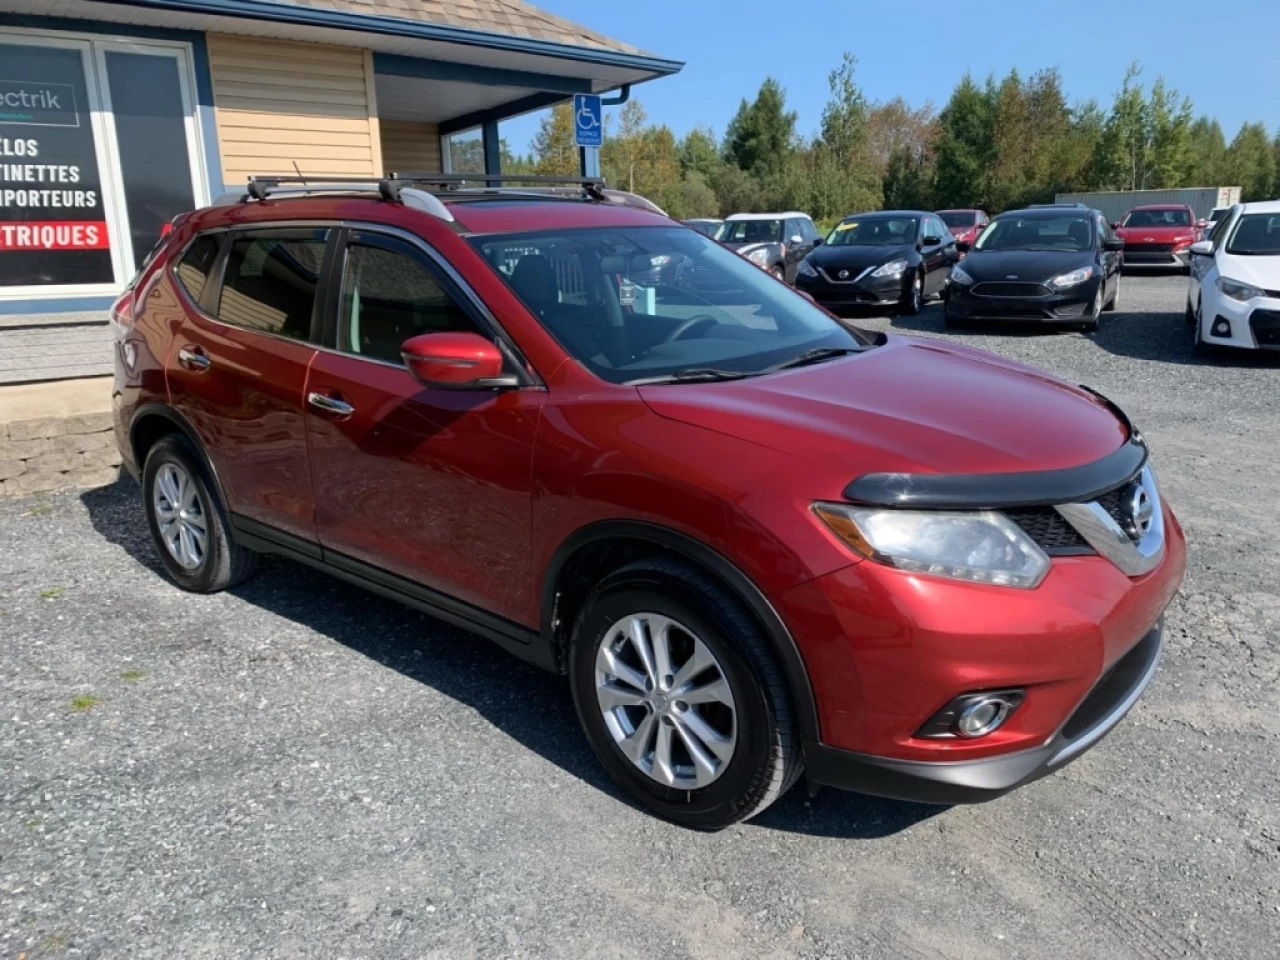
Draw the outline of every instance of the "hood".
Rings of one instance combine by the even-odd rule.
[[[1193,240],[1196,233],[1196,227],[1192,225],[1178,226],[1146,227],[1139,226],[1131,227],[1123,226],[1115,229],[1116,234],[1127,243],[1139,244],[1144,243],[1158,243],[1162,244],[1173,243],[1183,240]]]
[[[899,246],[867,245],[832,245],[824,244],[813,251],[806,258],[812,266],[825,268],[828,272],[834,269],[848,269],[853,276],[870,266],[878,266],[896,259],[908,257],[916,253],[914,245],[906,244]]]
[[[1041,282],[1093,263],[1095,254],[1091,251],[988,251],[970,248],[965,259],[964,270],[977,281],[997,281],[1014,280],[1026,282]]]
[[[980,351],[939,341],[890,336],[884,345],[845,359],[744,380],[719,383],[644,386],[639,389],[644,401],[661,416],[736,437],[822,465],[821,475],[836,477],[841,486],[828,490],[817,480],[806,496],[838,496],[842,485],[865,473],[890,472],[965,474],[1059,469],[1091,462],[1114,452],[1128,438],[1124,426],[1100,400],[1082,389],[1016,363]]]
[[[1265,290],[1275,290],[1280,288],[1280,255],[1267,256],[1251,255],[1233,255],[1223,252],[1219,264],[1219,272],[1230,279],[1249,284]]]

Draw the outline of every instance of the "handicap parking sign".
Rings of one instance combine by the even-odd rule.
[[[583,147],[598,147],[602,145],[603,132],[601,98],[595,95],[575,94],[573,104],[575,128],[574,144]]]

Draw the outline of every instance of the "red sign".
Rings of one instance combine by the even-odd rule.
[[[27,222],[0,222],[0,251],[13,250],[29,251],[48,250],[92,250],[109,249],[109,239],[106,221],[31,221]]]

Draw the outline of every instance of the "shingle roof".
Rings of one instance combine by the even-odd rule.
[[[638,48],[606,36],[566,19],[549,13],[521,0],[273,0],[279,4],[411,20],[629,54],[644,54]]]

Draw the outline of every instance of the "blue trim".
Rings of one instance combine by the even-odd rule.
[[[491,120],[483,124],[482,129],[485,169],[485,174],[501,174],[501,159],[500,140],[497,120]]]
[[[486,123],[497,121],[564,102],[567,98],[564,94],[541,92],[517,100],[457,117],[451,120],[442,122],[438,125],[438,134],[445,135],[482,126]]]
[[[108,311],[116,298],[109,296],[104,297],[76,297],[24,300],[0,301],[0,315],[69,313],[73,312]]]
[[[655,75],[673,75],[683,67],[684,63],[654,57],[552,42],[382,15],[359,14],[279,3],[272,0],[99,0],[105,4],[111,4],[210,15],[222,15],[255,20],[332,28],[389,36],[404,37],[552,57],[561,59],[647,71]]]
[[[525,87],[535,90],[568,93],[592,93],[590,79],[443,61],[431,60],[377,52],[373,52],[374,73],[389,75],[436,80],[463,82],[482,85]]]
[[[117,25],[104,21],[5,13],[0,13],[0,27],[16,27],[37,30],[76,32],[128,39],[152,39],[186,43],[191,46],[195,85],[195,104],[200,123],[202,145],[211,200],[216,199],[225,189],[222,182],[220,155],[214,112],[214,100],[208,52],[204,34],[196,31],[129,25]]]

